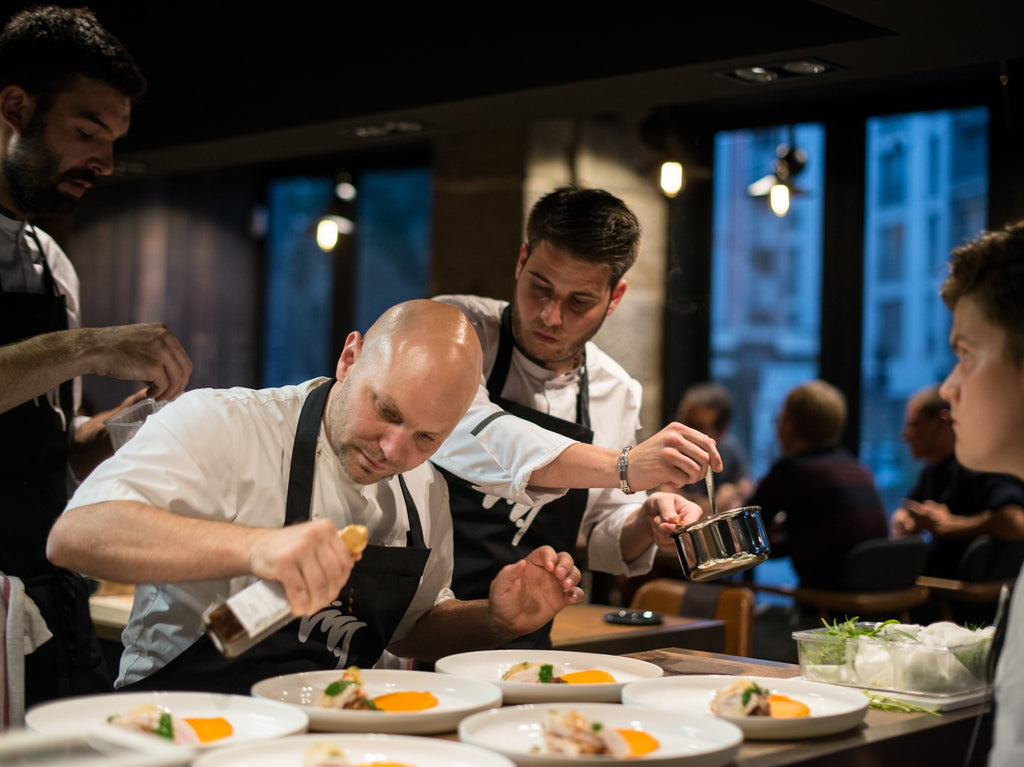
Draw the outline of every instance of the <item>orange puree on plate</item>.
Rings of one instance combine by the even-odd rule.
[[[581,670],[583,671],[572,672],[562,675],[561,680],[566,683],[573,684],[613,683],[616,681],[610,673],[600,670]]]
[[[771,694],[768,699],[771,718],[793,718],[806,717],[810,715],[809,707],[805,704],[780,694]]]
[[[423,692],[394,692],[381,695],[373,698],[373,703],[380,709],[384,711],[403,712],[418,711],[434,707],[438,704],[438,699],[429,691]]]
[[[233,734],[233,726],[225,719],[221,717],[214,717],[212,718],[184,718],[184,721],[192,727],[201,743],[206,743],[221,739]]]
[[[630,756],[641,756],[654,751],[659,748],[659,741],[655,738],[647,733],[639,730],[623,729],[615,730],[622,736],[628,746]]]

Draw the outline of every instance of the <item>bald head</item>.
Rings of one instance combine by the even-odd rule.
[[[908,401],[905,411],[903,428],[901,436],[908,446],[914,459],[923,459],[930,464],[937,464],[952,455],[955,449],[955,435],[949,415],[949,404],[940,394],[938,384],[918,390]]]
[[[409,469],[428,459],[455,427],[473,400],[481,379],[482,351],[473,328],[460,310],[435,301],[423,299],[401,303],[386,311],[362,337],[359,333],[350,333],[338,364],[337,377],[339,382],[328,406],[328,435],[348,474],[358,482],[369,483]]]
[[[469,405],[479,385],[482,363],[482,350],[475,332],[464,314],[454,307],[428,299],[417,299],[397,304],[389,309],[373,324],[364,337],[360,364],[400,371],[405,375],[416,376],[423,386],[436,386],[444,391],[444,395]]]

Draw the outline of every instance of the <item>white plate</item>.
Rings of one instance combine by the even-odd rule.
[[[574,711],[594,722],[600,722],[607,727],[641,729],[659,740],[659,748],[644,756],[621,760],[648,766],[684,765],[688,767],[716,767],[732,763],[742,743],[742,732],[733,724],[711,717],[683,716],[652,708],[602,703],[563,703],[554,705],[531,704],[483,712],[467,718],[459,725],[459,737],[463,742],[491,749],[506,756],[522,767],[563,767],[579,765],[605,765],[617,761],[605,755],[553,755],[544,752],[543,721],[549,711],[569,712]]]
[[[659,666],[635,659],[594,653],[527,649],[508,649],[463,653],[445,657],[435,662],[436,671],[463,677],[480,679],[497,685],[501,689],[504,704],[535,703],[565,701],[603,702],[620,702],[624,685],[632,682],[659,677],[664,673]],[[522,662],[550,663],[562,665],[568,672],[592,669],[607,671],[615,678],[616,683],[578,684],[545,684],[501,681],[502,676],[513,666]]]
[[[392,670],[370,670],[361,670],[365,692],[371,697],[392,692],[411,691],[429,691],[437,697],[438,705],[430,709],[413,712],[386,712],[367,710],[330,709],[318,707],[316,702],[326,687],[341,678],[343,672],[339,670],[308,672],[279,676],[256,683],[251,689],[254,696],[293,705],[309,716],[309,729],[319,731],[421,734],[453,732],[464,716],[501,705],[501,692],[495,685],[477,680],[458,678],[426,671]]]
[[[352,765],[370,764],[374,762],[397,762],[422,767],[513,767],[514,763],[498,754],[466,744],[438,739],[399,735],[375,734],[329,734],[322,733],[285,738],[264,744],[212,751],[204,754],[194,761],[193,767],[302,767],[304,754],[318,743],[330,743],[341,747]]]
[[[106,721],[110,715],[129,713],[136,706],[152,704],[164,708],[176,717],[224,717],[232,726],[234,734],[219,740],[186,748],[206,749],[275,738],[305,732],[309,723],[307,715],[296,708],[268,700],[258,700],[247,696],[194,692],[159,692],[117,693],[67,698],[34,706],[25,714],[26,727],[42,733],[56,734],[100,728],[123,729]]]
[[[798,678],[787,679],[751,676],[742,676],[761,686],[804,703],[810,707],[810,716],[786,719],[766,717],[717,717],[737,725],[748,739],[767,740],[815,737],[841,732],[858,726],[864,719],[869,701],[862,692],[834,685],[808,681]],[[739,677],[727,675],[685,675],[629,684],[623,691],[623,702],[631,705],[650,706],[665,710],[689,715],[714,717],[709,707],[715,692],[731,685]]]

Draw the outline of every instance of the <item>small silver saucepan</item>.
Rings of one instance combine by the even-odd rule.
[[[748,569],[767,559],[770,551],[768,540],[760,515],[760,506],[748,506],[720,513],[714,513],[696,522],[678,527],[673,533],[679,560],[685,576],[692,581],[703,581],[715,579]]]

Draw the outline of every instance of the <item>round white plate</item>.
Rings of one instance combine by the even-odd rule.
[[[464,716],[501,705],[501,691],[494,685],[478,680],[458,678],[426,671],[369,669],[361,671],[365,691],[370,698],[391,692],[414,691],[429,691],[437,697],[438,705],[430,709],[413,712],[391,712],[321,708],[315,704],[325,688],[340,679],[343,672],[339,670],[307,672],[274,677],[257,683],[251,688],[253,696],[292,705],[309,716],[309,729],[314,731],[422,734],[453,732]]]
[[[487,711],[468,717],[459,725],[459,737],[463,742],[491,749],[509,758],[521,767],[566,767],[570,765],[606,765],[617,760],[605,755],[588,755],[576,756],[546,753],[543,736],[543,720],[550,711],[566,712],[574,711],[594,722],[601,722],[605,727],[640,729],[658,739],[660,748],[646,755],[622,760],[647,766],[684,765],[688,767],[717,767],[731,763],[737,755],[743,739],[742,732],[733,724],[711,717],[683,716],[652,708],[603,703],[561,703],[556,705],[532,704]]]
[[[57,734],[105,727],[124,729],[106,722],[111,715],[128,713],[136,706],[152,704],[164,708],[176,717],[224,717],[232,726],[234,734],[216,741],[187,748],[207,749],[271,739],[308,731],[308,715],[299,709],[269,700],[260,700],[245,696],[213,693],[160,691],[156,692],[118,693],[67,698],[34,706],[25,715],[26,728],[44,733]]]
[[[739,727],[748,739],[767,740],[817,737],[844,731],[858,726],[864,719],[869,702],[866,696],[859,690],[794,678],[790,679],[750,676],[742,676],[761,686],[804,703],[810,707],[810,716],[787,719],[756,716],[748,717],[718,717]],[[649,706],[686,715],[714,717],[709,707],[715,692],[733,684],[738,677],[726,675],[689,675],[668,677],[628,685],[623,692],[623,702],[630,705]]]
[[[464,653],[444,657],[435,663],[436,671],[458,676],[483,680],[495,684],[501,689],[504,704],[535,703],[565,701],[600,702],[620,702],[624,685],[632,682],[659,677],[664,673],[659,666],[635,659],[594,653],[528,649],[507,649]],[[616,683],[578,684],[545,684],[502,681],[502,677],[512,666],[524,662],[559,664],[569,672],[593,669],[606,671],[615,678]]]
[[[304,754],[319,743],[335,744],[342,749],[352,765],[388,762],[406,763],[418,767],[513,767],[514,763],[499,754],[462,743],[438,739],[398,735],[374,734],[326,734],[322,733],[285,738],[264,744],[244,746],[205,753],[193,762],[193,767],[302,767]]]

